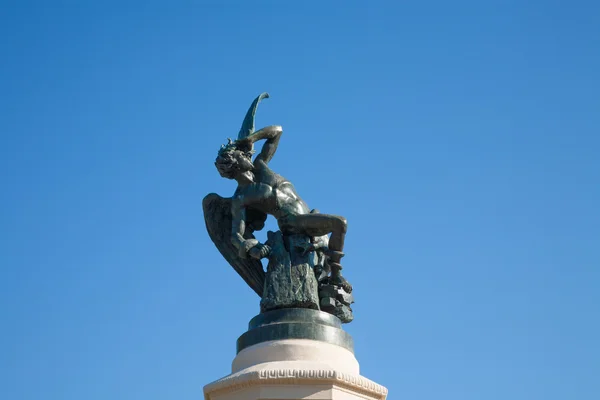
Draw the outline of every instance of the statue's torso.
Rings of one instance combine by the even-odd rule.
[[[251,207],[273,216],[277,219],[291,215],[305,214],[309,212],[308,205],[300,198],[291,182],[271,170],[265,163],[258,162],[254,171],[255,182],[251,184],[238,188],[235,196],[236,200],[240,201],[244,207]]]

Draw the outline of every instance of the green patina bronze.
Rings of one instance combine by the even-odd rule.
[[[337,317],[343,322],[350,322],[353,318],[350,306],[353,301],[351,284],[342,276],[341,259],[344,255],[343,250],[347,227],[346,219],[338,215],[322,214],[308,206],[301,198],[291,182],[270,169],[269,163],[275,154],[283,131],[280,126],[269,126],[255,131],[255,115],[260,101],[270,96],[264,92],[254,100],[247,112],[236,140],[220,147],[214,164],[221,176],[236,181],[238,185],[233,197],[225,198],[213,193],[204,198],[203,205],[206,227],[212,240],[223,256],[246,282],[261,298],[261,312],[268,312],[279,309],[301,308],[325,311]],[[269,232],[267,243],[261,243],[254,237],[254,232],[263,229],[268,214],[277,220],[279,231]],[[264,140],[261,150],[255,157],[254,144]],[[268,260],[266,273],[261,262],[262,258]]]

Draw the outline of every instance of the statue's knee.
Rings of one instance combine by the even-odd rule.
[[[339,216],[337,216],[336,219],[337,230],[338,230],[345,234],[347,231],[347,222],[346,218]]]

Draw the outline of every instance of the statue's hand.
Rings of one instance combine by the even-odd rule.
[[[267,245],[259,243],[249,250],[248,254],[253,258],[259,260],[268,257],[271,253],[271,247]]]

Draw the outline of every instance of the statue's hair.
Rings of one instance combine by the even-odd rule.
[[[221,145],[221,146],[218,152],[218,156],[222,155],[220,154],[228,153],[232,152],[238,149],[238,148],[235,142],[233,142],[231,138],[228,138],[228,143],[225,145]]]
[[[238,161],[233,155],[235,151],[239,151],[249,159],[251,159],[253,151],[244,151],[237,146],[231,139],[228,139],[228,143],[226,145],[222,145],[218,152],[215,162],[216,167],[222,177],[230,179],[234,179],[240,169]]]
[[[237,160],[233,155],[234,151],[238,148],[234,145],[226,147],[222,147],[219,152],[215,161],[215,165],[219,173],[222,177],[230,179],[234,179],[236,175],[239,170],[239,164]]]

